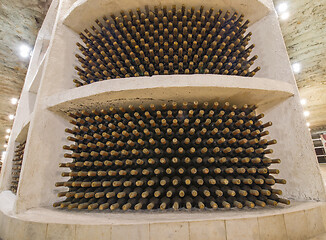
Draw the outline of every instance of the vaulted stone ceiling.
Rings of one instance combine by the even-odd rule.
[[[307,103],[303,108],[311,114],[306,117],[312,131],[326,131],[326,13],[326,0],[316,0],[312,1],[304,0],[273,0],[277,9],[283,3],[287,4],[288,9],[282,12],[278,10],[280,17],[280,24],[291,63],[299,63],[301,66],[301,71],[295,74],[295,76],[300,93],[301,98],[306,99]],[[283,20],[282,17],[288,12],[289,17]]]
[[[0,3],[0,84],[1,82],[0,91],[0,151],[4,149],[6,130],[11,128],[13,121],[8,118],[9,113],[15,115],[16,107],[17,106],[10,103],[11,98],[19,98],[21,90],[23,86],[24,80],[27,70],[29,57],[25,59],[20,56],[19,49],[23,43],[33,47],[38,31],[41,26],[51,0],[1,0]]]
[[[276,7],[281,3],[287,3],[289,16],[287,20],[280,20],[282,30],[290,59],[292,63],[300,63],[302,68],[300,73],[295,74],[301,97],[307,99],[307,103],[304,107],[310,114],[307,119],[313,131],[326,129],[326,32],[326,7],[325,0],[316,0],[312,1],[304,0],[274,0]],[[5,150],[3,146],[5,142],[6,129],[11,128],[13,122],[8,119],[8,114],[15,114],[16,106],[10,103],[10,99],[14,97],[18,98],[20,94],[23,84],[28,65],[29,58],[23,60],[19,55],[19,46],[24,43],[33,46],[39,29],[40,28],[51,0],[1,0],[0,5],[0,79],[1,86],[0,95],[0,151]]]

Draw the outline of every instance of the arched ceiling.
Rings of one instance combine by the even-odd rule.
[[[304,0],[274,0],[275,7],[278,11],[280,18],[280,24],[290,60],[293,64],[298,63],[301,67],[301,71],[295,74],[295,76],[300,93],[301,98],[306,99],[307,103],[304,106],[305,111],[309,111],[310,115],[306,117],[312,131],[326,131],[326,13],[326,0],[316,0],[312,1]],[[280,9],[280,4],[287,5],[287,10]],[[288,14],[288,19],[283,19],[283,14]]]
[[[19,98],[21,90],[23,86],[24,80],[27,70],[29,57],[23,59],[20,55],[20,47],[23,43],[33,47],[38,31],[41,26],[51,0],[19,0],[15,1],[9,0],[1,0],[0,3],[0,84],[0,152],[6,149],[4,147],[5,142],[6,130],[11,128],[13,121],[7,117],[11,114],[15,115],[16,107],[17,106],[10,103],[11,98]]]

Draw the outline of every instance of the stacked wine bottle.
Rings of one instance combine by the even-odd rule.
[[[252,77],[261,68],[257,67],[251,71],[249,69],[257,58],[257,55],[249,59],[250,54],[254,47],[253,43],[248,48],[251,32],[245,34],[250,20],[244,21],[244,16],[236,12],[231,14],[228,10],[224,13],[220,10],[215,12],[213,8],[205,11],[203,6],[198,9],[193,8],[187,9],[184,5],[178,9],[174,5],[170,8],[164,7],[145,8],[144,12],[138,8],[134,13],[131,9],[127,14],[122,10],[120,16],[111,15],[111,20],[104,16],[103,20],[96,20],[96,26],[92,26],[90,30],[86,29],[80,35],[84,44],[76,43],[83,56],[75,54],[81,65],[75,67],[80,78],[74,80],[76,87],[108,79],[144,76],[176,74],[215,74],[236,75]]]
[[[11,190],[12,192],[16,193],[17,191],[20,175],[23,160],[25,145],[26,145],[26,141],[16,146],[15,155],[13,160],[12,169],[12,173]]]
[[[255,106],[245,105],[239,108],[226,102],[221,107],[217,101],[212,104],[204,103],[200,105],[196,102],[190,103],[179,104],[173,102],[171,106],[164,104],[158,107],[152,104],[147,108],[141,105],[137,109],[130,105],[128,110],[124,108],[75,112],[69,114],[73,128],[65,130],[72,135],[66,138],[74,143],[63,147],[71,152],[65,154],[71,161],[59,165],[66,170],[62,174],[68,181],[55,183],[57,187],[69,187],[66,191],[58,193],[58,197],[66,197],[65,200],[54,203],[54,207],[73,209],[121,209],[125,210],[156,209],[230,208],[235,207],[239,208],[271,205],[275,206],[279,203],[289,204],[289,201],[278,197],[283,191],[273,188],[273,184],[286,184],[285,180],[276,178],[272,175],[280,173],[277,169],[270,168],[271,164],[278,164],[281,160],[265,157],[273,151],[267,148],[270,144],[275,144],[276,140],[267,140],[262,137],[269,135],[265,128],[271,125],[270,121],[264,124],[260,119],[265,115],[255,115]]]

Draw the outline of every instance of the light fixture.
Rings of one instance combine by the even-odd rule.
[[[6,148],[8,147],[8,144],[6,144],[2,145]]]
[[[306,124],[307,127],[310,127],[310,123],[308,121]]]
[[[16,117],[12,114],[11,114],[7,117],[11,120],[12,120]]]
[[[300,101],[302,105],[306,105],[307,101],[306,99],[301,99]]]
[[[280,17],[281,20],[285,20],[289,18],[290,14],[289,16],[289,12],[285,12],[281,14]]]
[[[16,98],[11,98],[11,102],[14,106],[15,105],[18,103],[18,99]]]
[[[7,135],[6,134],[5,139],[9,139],[9,137],[11,136]]]
[[[294,73],[299,73],[301,70],[301,64],[299,63],[296,63],[292,64],[292,69]]]
[[[285,12],[288,8],[288,7],[287,3],[283,2],[284,3],[280,3],[277,7],[278,12],[281,13]]]
[[[307,117],[311,114],[310,113],[309,111],[304,111],[304,116]]]
[[[309,131],[312,131],[310,130],[312,129],[308,128]]]
[[[6,151],[2,151],[1,161],[2,160],[3,161],[6,155]]]
[[[26,58],[30,56],[31,52],[31,50],[32,50],[30,46],[26,44],[21,44],[19,48],[19,52],[21,57],[24,58]]]

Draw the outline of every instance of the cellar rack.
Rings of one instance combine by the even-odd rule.
[[[326,142],[322,140],[322,135],[326,133],[323,132],[319,132],[319,133],[312,134],[312,138],[316,155],[319,163],[325,163],[326,161],[326,156],[325,151],[326,153],[326,147],[325,149],[324,142]]]
[[[260,235],[269,236],[273,239],[285,239],[284,234],[293,239],[298,239],[296,234],[311,237],[325,231],[326,209],[325,203],[316,203],[316,201],[325,201],[325,193],[318,165],[312,144],[307,144],[311,139],[305,122],[298,92],[278,23],[278,18],[273,6],[272,0],[261,0],[157,1],[141,0],[137,1],[123,0],[59,0],[53,2],[49,12],[51,17],[48,22],[47,35],[44,39],[50,39],[47,50],[33,53],[39,55],[36,62],[32,60],[30,68],[35,67],[26,78],[26,88],[31,84],[30,79],[39,71],[40,81],[31,90],[38,93],[22,94],[9,144],[8,153],[0,177],[0,223],[0,239],[58,239],[58,231],[61,239],[72,239],[76,240],[94,238],[101,234],[108,234],[114,239],[154,240],[167,239],[189,239],[196,240],[220,235],[224,239],[246,239],[260,239]],[[64,189],[54,188],[54,183],[63,180],[58,164],[64,161],[62,146],[68,143],[63,130],[71,126],[61,113],[78,109],[91,108],[97,103],[100,107],[110,104],[117,105],[131,103],[130,93],[134,94],[134,106],[139,102],[178,100],[229,101],[233,103],[259,103],[258,113],[264,112],[263,122],[272,121],[274,125],[269,128],[271,139],[277,139],[278,143],[273,146],[274,153],[271,157],[280,158],[282,162],[278,167],[281,173],[278,177],[286,179],[288,184],[280,187],[283,191],[283,197],[291,199],[294,204],[288,207],[257,209],[250,211],[234,211],[218,216],[225,211],[209,212],[217,218],[209,218],[204,215],[198,222],[194,213],[182,213],[183,219],[176,213],[167,214],[165,219],[161,213],[154,222],[141,223],[135,214],[128,212],[124,219],[119,219],[119,214],[107,212],[103,213],[67,212],[55,209],[50,206],[58,199],[56,194]],[[78,52],[75,43],[79,41],[79,31],[92,25],[95,19],[122,10],[142,8],[146,5],[174,5],[199,6],[205,2],[205,8],[212,7],[240,11],[252,20],[248,30],[252,32],[251,41],[255,46],[252,55],[258,54],[256,65],[262,68],[253,78],[214,75],[172,76],[156,76],[149,78],[117,79],[75,88],[72,80],[77,76],[74,68],[78,63],[74,55]],[[16,139],[28,117],[30,121],[19,186],[16,198],[8,191],[12,156]],[[149,97],[147,92],[158,91],[161,95]],[[41,52],[47,53],[42,61]],[[194,88],[202,90],[194,94]],[[44,70],[37,70],[42,65]],[[263,218],[258,216],[264,212]]]

